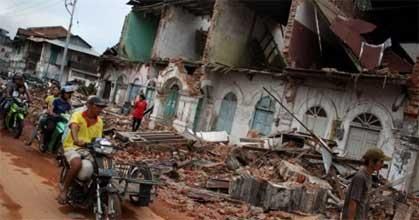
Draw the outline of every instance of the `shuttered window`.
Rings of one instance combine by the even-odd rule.
[[[255,108],[254,117],[253,117],[251,129],[255,130],[264,135],[268,135],[269,134],[271,130],[274,117],[275,107],[275,105],[273,101],[270,97],[266,96],[263,96],[258,102]]]
[[[345,156],[353,158],[360,159],[367,150],[373,147],[378,147],[377,145],[379,140],[379,136],[382,129],[381,121],[374,115],[369,113],[362,113],[356,117],[352,122],[349,131],[348,135],[348,139],[345,152],[346,152]]]
[[[306,126],[316,134],[320,136],[320,137],[324,137],[325,136],[325,132],[328,124],[328,120],[326,111],[321,107],[319,106],[314,106],[309,109],[305,114],[303,118],[303,121]],[[310,132],[306,131],[304,131],[308,133]]]

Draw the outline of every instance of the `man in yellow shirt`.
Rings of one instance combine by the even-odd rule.
[[[103,127],[103,122],[99,115],[106,106],[106,102],[97,96],[90,96],[87,101],[87,110],[85,111],[73,113],[69,123],[69,130],[64,136],[63,143],[64,155],[71,166],[66,176],[60,193],[57,199],[60,204],[65,204],[68,188],[81,169],[82,161],[81,149],[88,143],[89,143],[96,138],[102,137]]]

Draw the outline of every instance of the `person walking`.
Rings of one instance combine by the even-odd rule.
[[[140,94],[139,99],[139,100],[134,103],[134,109],[132,115],[133,115],[132,132],[137,131],[141,124],[141,122],[144,116],[144,112],[145,112],[147,108],[147,103],[144,94]]]
[[[369,199],[368,193],[369,193],[371,189],[372,179],[372,174],[382,169],[384,165],[384,161],[388,161],[392,159],[385,155],[381,149],[377,148],[372,148],[367,151],[362,158],[364,163],[361,167],[359,171],[353,177],[350,184],[345,196],[344,205],[342,212],[342,220],[363,220],[368,219]]]

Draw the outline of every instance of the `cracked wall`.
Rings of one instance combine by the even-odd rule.
[[[198,53],[196,39],[196,32],[199,30],[208,31],[210,24],[209,17],[198,17],[179,7],[172,6],[164,10],[160,22],[158,32],[154,46],[152,57],[155,58],[169,59],[174,58],[180,58],[185,60],[194,61],[201,59],[202,54]]]
[[[251,30],[251,26],[255,14],[248,8],[236,1],[222,0],[217,0],[214,7],[213,17],[211,21],[212,25],[208,34],[208,39],[205,52],[204,53],[204,60],[210,63],[219,63],[230,66],[244,66],[249,63],[248,46],[249,35]]]
[[[148,61],[151,57],[152,49],[154,42],[157,30],[159,19],[158,17],[150,13],[132,11],[126,16],[124,25],[119,44],[119,54],[131,61],[140,61],[144,62]]]

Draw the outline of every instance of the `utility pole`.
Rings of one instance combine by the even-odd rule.
[[[71,33],[71,29],[72,27],[74,14],[76,6],[77,0],[73,0],[75,1],[72,3],[67,3],[67,0],[65,0],[65,5],[66,9],[70,15],[70,21],[67,32],[66,41],[63,55],[61,63],[59,75],[60,83],[62,83],[66,81],[67,79],[68,78],[64,77],[64,68],[68,51],[68,47],[70,42]],[[70,9],[68,7],[70,4],[72,7],[71,12]]]

